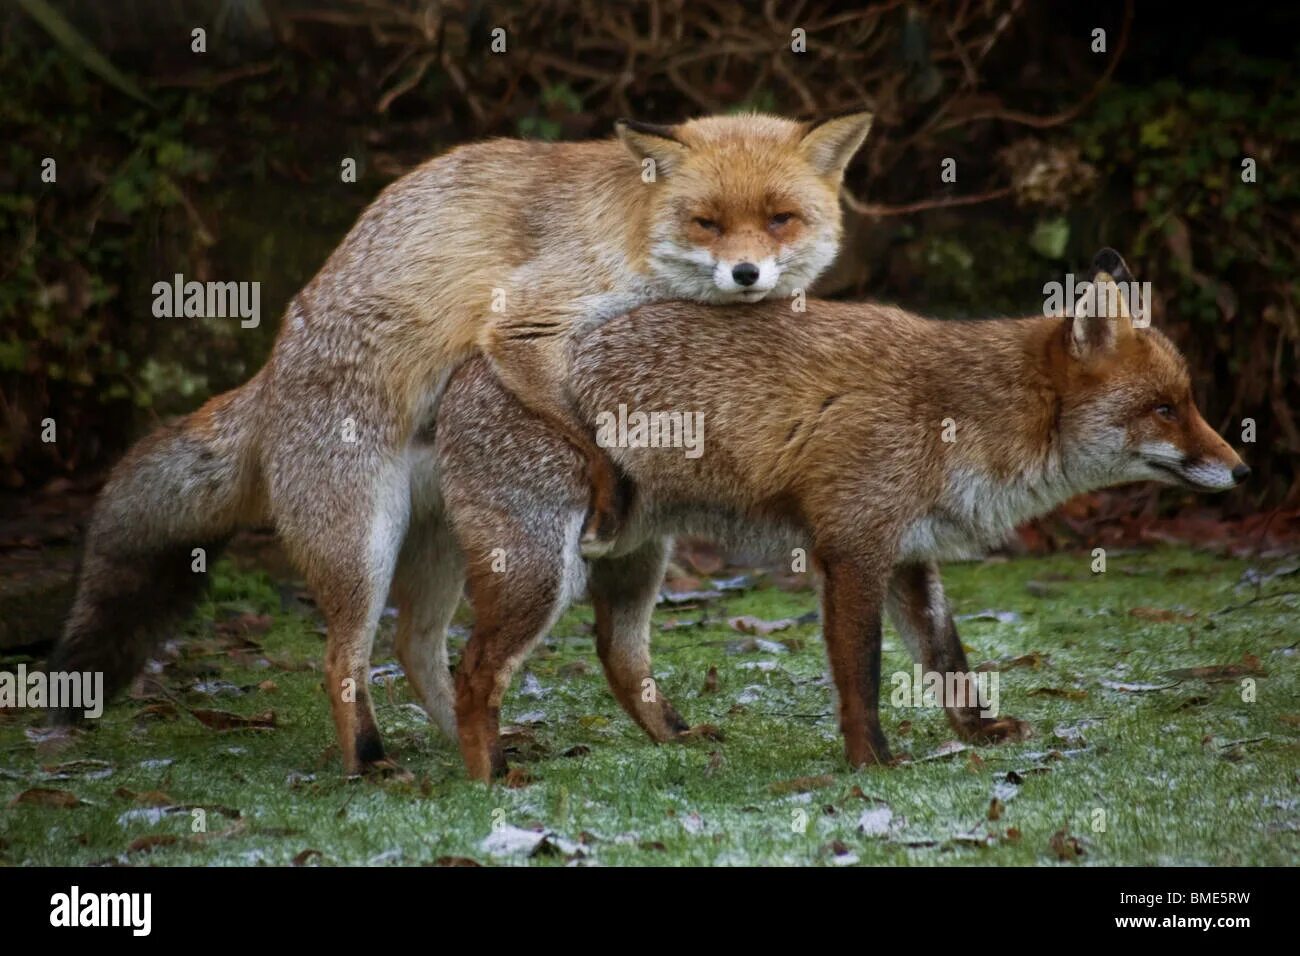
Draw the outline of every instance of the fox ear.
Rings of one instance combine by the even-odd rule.
[[[657,174],[666,174],[671,172],[684,156],[688,147],[677,138],[676,130],[673,126],[645,123],[627,119],[618,119],[615,124],[616,133],[625,146],[639,161],[652,160]]]
[[[863,111],[841,115],[811,124],[804,134],[799,146],[800,150],[817,172],[821,175],[841,179],[848,164],[863,143],[872,125],[874,117],[872,113]]]
[[[1120,286],[1114,275],[1097,266],[1103,257],[1100,253],[1094,263],[1093,275],[1090,284],[1084,287],[1072,311],[1072,350],[1077,357],[1086,358],[1113,350],[1120,340],[1133,334],[1133,324],[1126,290]],[[1127,268],[1114,250],[1102,250],[1112,253],[1115,258],[1105,264],[1129,276]]]
[[[1108,274],[1114,282],[1133,282],[1134,278],[1121,255],[1111,247],[1105,247],[1096,254],[1092,262],[1092,271],[1095,276],[1100,273]]]

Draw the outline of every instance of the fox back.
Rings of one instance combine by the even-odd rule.
[[[637,489],[632,521],[643,533],[717,529],[720,522],[797,529],[815,541],[884,549],[902,557],[943,559],[970,556],[997,545],[1017,525],[1082,492],[1124,482],[1152,480],[1206,490],[1232,488],[1244,466],[1226,442],[1207,425],[1194,404],[1187,365],[1171,342],[1156,329],[1135,329],[1127,318],[1043,318],[937,321],[879,304],[813,301],[797,316],[783,302],[724,308],[682,303],[649,305],[593,331],[574,347],[572,390],[599,440]],[[563,460],[564,453],[500,442],[513,425],[492,419],[493,452],[485,458],[484,495],[504,493],[501,483],[517,483],[530,497],[540,494],[535,462]],[[466,400],[451,390],[438,427],[458,436],[450,457],[457,458],[473,425],[456,411]],[[672,439],[677,420],[695,422],[695,452]],[[456,376],[472,390],[492,388],[471,368]],[[444,465],[444,475],[471,464],[467,457]],[[659,421],[657,448],[649,422]]]

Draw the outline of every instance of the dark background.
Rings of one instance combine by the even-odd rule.
[[[1091,512],[1142,524],[1208,506],[1227,518],[1299,506],[1300,258],[1300,87],[1295,66],[1300,20],[1295,7],[1005,2],[778,3],[676,2],[641,3],[360,0],[320,3],[279,0],[15,0],[0,11],[0,482],[8,503],[34,494],[91,489],[129,442],[156,423],[248,378],[266,355],[285,303],[318,268],[367,202],[395,176],[453,144],[493,135],[564,139],[606,136],[619,115],[665,123],[708,112],[757,109],[805,117],[868,106],[878,121],[848,176],[848,244],[822,294],[877,297],[942,316],[1038,313],[1045,281],[1085,269],[1097,247],[1115,245],[1156,295],[1155,320],[1188,354],[1205,418],[1240,448],[1257,475],[1245,488],[1213,500],[1144,485]],[[155,319],[150,286],[179,272],[188,279],[262,282],[262,327],[245,331],[236,320]],[[39,181],[44,156],[58,160],[57,184]],[[493,27],[507,30],[507,53],[489,52]],[[957,183],[940,182],[943,158],[957,159]],[[343,158],[357,160],[358,183],[340,181]],[[1242,419],[1256,420],[1257,443],[1241,445]],[[1241,182],[1242,158],[1257,160],[1257,183]],[[41,443],[41,420],[57,421],[58,442]],[[807,31],[807,53],[790,52],[793,28]],[[205,28],[207,53],[191,52],[193,28]],[[1106,53],[1091,52],[1095,27],[1106,29]]]

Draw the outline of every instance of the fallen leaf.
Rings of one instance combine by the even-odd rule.
[[[443,856],[434,861],[434,866],[445,867],[479,867],[482,865],[471,858],[460,856]]]
[[[772,783],[769,788],[770,792],[777,795],[807,792],[833,785],[836,779],[831,773],[815,776],[806,776]]]
[[[719,680],[717,666],[710,666],[706,675],[705,681],[701,693],[706,694],[716,693],[719,688]]]
[[[1246,676],[1267,677],[1267,673],[1262,668],[1259,658],[1247,653],[1240,664],[1215,665],[1178,669],[1167,672],[1167,676],[1178,679],[1199,679],[1207,682],[1226,681],[1233,681]]]
[[[1052,835],[1049,842],[1050,847],[1059,861],[1072,861],[1085,854],[1085,850],[1077,837],[1070,835],[1064,827]]]
[[[322,852],[318,850],[309,848],[300,852],[293,857],[292,862],[292,866],[305,866],[309,860],[318,857],[324,858]]]
[[[697,724],[678,734],[677,740],[705,739],[720,742],[725,740],[725,735],[721,729],[712,724]]]
[[[1040,652],[1034,651],[1025,655],[982,663],[974,670],[978,672],[995,671],[1002,671],[1024,667],[1036,669],[1042,666],[1046,659],[1045,655]]]
[[[1040,687],[1029,692],[1028,696],[1033,697],[1038,696],[1074,700],[1081,700],[1086,699],[1087,693],[1085,690],[1066,688]]]
[[[1005,805],[999,798],[995,797],[991,799],[986,815],[988,820],[995,821],[1001,819],[1005,809]]]
[[[1192,621],[1198,617],[1195,613],[1148,607],[1135,607],[1129,610],[1130,616],[1144,620],[1164,623],[1182,621]]]
[[[160,847],[173,845],[180,841],[176,835],[168,834],[152,834],[139,837],[132,841],[127,850],[128,854],[140,852],[148,853]]]
[[[25,805],[62,808],[71,808],[82,804],[78,797],[70,792],[51,788],[30,788],[15,795],[6,805],[10,808]]]
[[[775,620],[765,620],[749,615],[728,618],[728,625],[734,630],[748,634],[766,635],[796,626],[797,622],[791,618]]]
[[[1161,685],[1126,682],[1119,682],[1106,679],[1100,681],[1102,686],[1112,690],[1130,693],[1140,693],[1161,691],[1171,689],[1177,686],[1177,682]]]
[[[205,709],[190,709],[190,714],[206,727],[221,732],[246,729],[266,730],[276,728],[276,719],[274,711],[270,710],[248,717],[225,711]]]
[[[264,633],[270,629],[273,623],[273,618],[269,615],[262,615],[251,613],[242,613],[230,618],[217,622],[215,626],[215,631],[224,636],[234,636],[244,638]]]

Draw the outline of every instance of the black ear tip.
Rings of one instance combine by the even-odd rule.
[[[1095,270],[1107,272],[1113,275],[1124,269],[1124,261],[1118,252],[1110,247],[1105,247],[1095,255],[1092,265]]]

